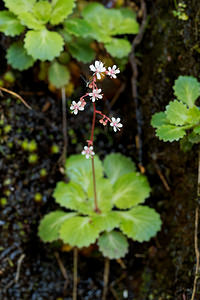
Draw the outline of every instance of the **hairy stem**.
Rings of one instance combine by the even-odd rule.
[[[104,273],[104,284],[103,293],[102,300],[106,300],[106,296],[108,291],[108,284],[109,278],[110,264],[110,260],[107,258],[105,258]]]
[[[64,140],[63,152],[62,156],[63,162],[63,167],[65,164],[65,162],[67,154],[68,137],[67,136],[67,120],[66,113],[67,115],[66,104],[66,97],[65,90],[64,86],[61,90],[62,100],[62,119],[63,127],[62,125],[63,133],[63,142]]]
[[[199,214],[199,209],[200,191],[200,150],[199,148],[198,157],[198,174],[197,191],[197,204],[195,212],[195,226],[194,237],[194,241],[196,260],[195,276],[194,280],[193,289],[191,300],[195,300],[196,291],[197,283],[199,276],[200,259],[200,255],[198,243],[198,232]]]
[[[78,265],[78,249],[75,247],[73,251],[73,300],[77,300],[77,287],[78,277],[77,275],[78,271],[77,273]]]

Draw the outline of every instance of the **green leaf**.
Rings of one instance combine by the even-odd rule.
[[[111,41],[111,42],[105,44],[105,47],[109,54],[113,56],[113,57],[122,58],[126,56],[128,56],[131,51],[131,43],[127,40],[123,39],[113,38]]]
[[[119,153],[113,153],[108,155],[107,155],[103,162],[103,165],[104,171],[106,175],[109,179],[112,184],[114,184],[119,177],[123,175],[131,172],[136,171],[135,163],[128,157],[125,156]]]
[[[196,126],[198,127],[195,127],[193,131],[197,134],[200,134],[200,125]]]
[[[63,222],[75,216],[77,214],[75,213],[68,213],[61,211],[57,210],[59,211],[52,212],[46,215],[45,216],[41,221],[39,227],[39,235],[41,239],[45,242],[51,242],[56,240],[59,239],[59,231],[61,226]]]
[[[196,124],[200,122],[200,111],[198,107],[196,106],[191,107],[193,108],[189,108],[188,113],[188,123],[192,124]]]
[[[98,180],[96,180],[96,188],[97,200],[99,209],[103,212],[107,212],[111,210],[113,205],[112,200],[112,195],[113,193],[112,186],[109,180],[104,178],[98,178]],[[88,197],[91,203],[92,203],[93,209],[94,211],[94,195],[93,180],[91,179],[88,189]]]
[[[86,159],[83,155],[79,154],[81,155],[71,155],[66,161],[66,166],[65,164],[67,174],[70,178],[73,181],[81,185],[83,189],[87,192],[89,185],[92,181],[92,164],[91,159]],[[97,155],[95,155],[94,158],[95,169],[95,173],[96,179],[103,177],[103,171],[102,164]]]
[[[158,138],[160,139],[166,142],[167,141],[171,141],[169,142],[176,141],[177,141],[185,136],[186,132],[182,127],[179,127],[171,125],[163,125],[157,129],[156,132],[156,136],[160,137]]]
[[[189,143],[188,137],[186,136],[182,138],[180,142],[180,147],[183,152],[186,152],[191,150],[193,145],[190,141]]]
[[[188,109],[186,105],[176,100],[175,101],[171,101],[167,107],[166,108],[166,114],[167,118],[170,122],[172,124],[179,125],[183,125],[188,123]]]
[[[25,42],[25,47],[29,55],[33,56],[34,60],[38,59],[43,61],[48,60],[50,61],[57,57],[63,49],[63,46],[64,42],[61,36],[56,32],[49,31],[46,29],[42,29],[44,30],[34,31],[29,31],[26,33]]]
[[[144,202],[145,199],[149,196],[150,192],[150,187],[146,177],[144,176],[139,173],[131,172],[133,173],[129,173],[122,176],[117,180],[113,186],[113,194],[112,201],[118,208],[122,209],[126,209],[134,206],[140,203]]]
[[[92,222],[97,226],[98,226],[101,231],[111,231],[115,228],[119,227],[120,221],[121,223],[121,218],[118,213],[117,211],[111,211],[107,213],[96,214],[96,212],[91,218]]]
[[[81,40],[80,38],[78,39],[72,43],[68,44],[69,51],[73,57],[79,61],[84,63],[88,63],[95,59],[95,53],[93,49],[90,46],[90,42],[87,40]]]
[[[62,225],[60,229],[60,238],[66,243],[73,247],[76,246],[80,248],[84,247],[88,247],[91,244],[95,242],[98,237],[100,233],[98,226],[96,226],[92,223],[90,217],[85,217],[77,216],[72,218],[65,221]]]
[[[56,88],[60,88],[63,87],[69,82],[70,78],[70,73],[67,67],[63,65],[62,65],[55,61],[50,66],[48,72],[48,76],[49,80],[53,86],[54,85]]]
[[[71,34],[77,37],[83,37],[81,38],[89,37],[93,37],[95,33],[94,29],[92,27],[86,20],[78,18],[74,18],[72,19],[66,20],[64,24],[65,28],[66,31]]]
[[[93,212],[92,203],[88,200],[86,195],[81,186],[78,184],[74,182],[65,183],[63,182],[58,182],[54,191],[53,196],[55,199],[57,203],[64,207],[72,210],[76,210],[81,213],[86,214]]]
[[[25,29],[24,27],[13,13],[8,11],[0,11],[0,32],[2,32],[6,35],[9,36],[13,36],[11,37],[21,34],[24,30]]]
[[[200,95],[200,84],[197,79],[191,76],[179,76],[177,80],[176,79],[175,84],[173,88],[174,90],[174,92],[178,99],[179,100],[186,104],[190,107],[193,107],[195,103],[195,102]]]
[[[104,257],[108,257],[110,259],[118,259],[124,257],[128,251],[128,243],[127,239],[121,232],[113,231],[111,232],[106,232],[102,234],[98,240],[98,243],[99,249],[103,254]]]
[[[188,141],[193,144],[198,144],[200,141],[200,135],[196,133],[194,131],[188,135]]]
[[[87,20],[93,26],[101,28],[105,33],[108,36],[120,34],[133,34],[137,33],[139,28],[135,15],[130,12],[124,11],[116,9],[109,9],[105,8],[102,4],[94,2],[88,5],[83,9],[82,14],[85,20]]]
[[[161,222],[159,214],[153,209],[145,206],[138,206],[133,208],[129,211],[118,213],[122,216],[122,221],[120,227],[123,233],[127,235],[130,238],[139,242],[148,241],[149,241],[151,237],[155,236],[158,231],[160,230],[161,226]]]
[[[27,53],[22,42],[15,42],[17,43],[13,43],[8,49],[6,57],[9,64],[15,69],[21,70],[19,71],[25,70],[34,65],[34,59],[30,56]]]
[[[33,8],[33,12],[36,18],[40,20],[45,24],[48,23],[49,20],[51,16],[51,12],[52,8],[51,4],[47,1],[43,0],[36,2]]]
[[[50,22],[52,25],[56,25],[62,22],[67,16],[71,14],[75,5],[75,1],[73,0],[53,0],[52,3],[52,12],[50,20]]]
[[[45,28],[43,24],[42,20],[38,20],[33,14],[34,13],[28,12],[21,12],[23,13],[19,14],[19,18],[21,21],[21,23],[31,29],[33,29],[40,30]]]
[[[33,7],[36,2],[36,0],[3,0],[5,4],[6,7],[12,12],[17,15],[23,13],[21,12],[31,11]]]
[[[167,119],[166,114],[165,112],[157,112],[159,113],[155,113],[152,117],[151,122],[152,127],[157,128],[158,128],[163,125],[168,123]]]

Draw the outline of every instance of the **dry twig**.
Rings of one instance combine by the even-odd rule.
[[[19,280],[21,267],[23,261],[25,257],[25,254],[22,254],[19,258],[17,262],[17,270],[15,278],[15,282],[16,284]]]
[[[110,267],[110,262],[109,258],[105,258],[104,273],[104,286],[103,291],[102,300],[106,300],[106,298],[108,290],[109,275]]]
[[[28,103],[27,105],[27,103],[21,96],[14,92],[2,87],[0,87],[0,90],[10,94],[15,97],[19,99],[27,108],[32,109],[29,105]]]
[[[73,300],[77,300],[77,292],[78,276],[78,250],[76,246],[73,251],[73,257],[74,255],[73,262]]]
[[[69,282],[67,272],[63,264],[62,260],[61,260],[58,252],[55,252],[54,254],[56,258],[61,272],[65,280],[64,289],[64,294],[66,290],[67,289],[68,283]]]

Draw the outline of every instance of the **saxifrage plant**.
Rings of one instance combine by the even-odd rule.
[[[160,216],[154,209],[144,205],[141,205],[150,194],[150,187],[146,177],[136,171],[135,165],[130,158],[124,156],[118,153],[108,154],[102,163],[96,155],[94,159],[96,175],[96,182],[98,205],[98,211],[96,211],[94,199],[93,187],[92,168],[90,161],[86,159],[80,154],[70,156],[66,162],[66,174],[70,179],[69,183],[62,182],[58,182],[53,195],[57,203],[61,206],[70,210],[70,212],[59,210],[50,213],[45,216],[41,222],[39,228],[39,234],[42,240],[46,242],[51,242],[59,239],[73,247],[87,247],[97,241],[100,250],[104,256],[114,260],[123,257],[128,251],[128,242],[127,237],[139,242],[147,241],[157,233],[161,225]]]
[[[200,142],[200,109],[195,103],[200,95],[200,82],[195,78],[191,76],[179,76],[175,83],[173,87],[176,98],[175,100],[170,102],[166,107],[165,111],[154,114],[152,118],[151,124],[156,130],[156,134],[161,140],[170,142],[175,141],[181,140],[181,148],[186,151],[186,150],[190,150],[193,145]]]
[[[125,38],[118,37],[119,35],[130,34],[136,34],[139,28],[135,14],[130,8],[108,9],[101,4],[96,2],[77,6],[78,3],[74,0],[54,0],[50,1],[44,0],[3,0],[8,10],[4,10],[0,12],[0,31],[6,35],[12,37],[19,36],[18,41],[11,44],[7,51],[7,58],[8,62],[13,68],[21,71],[30,68],[38,59],[40,62],[51,61],[45,67],[41,63],[41,70],[48,70],[48,78],[51,83],[58,88],[62,87],[68,83],[70,78],[70,73],[67,65],[71,56],[79,61],[86,63],[92,61],[95,57],[95,50],[91,46],[94,41],[103,44],[106,50],[112,57],[120,59],[127,58],[131,48],[131,43]]]

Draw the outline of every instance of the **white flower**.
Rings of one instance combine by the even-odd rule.
[[[112,69],[111,67],[108,67],[107,75],[108,75],[112,78],[117,78],[116,74],[120,73],[119,67],[118,69],[116,65],[113,65]]]
[[[111,118],[112,122],[110,124],[111,127],[113,127],[113,130],[116,132],[118,129],[120,131],[119,127],[120,129],[123,125],[120,123],[118,122],[120,122],[120,118],[115,119],[114,117]]]
[[[84,150],[81,152],[83,156],[84,154],[86,157],[86,159],[89,159],[90,157],[95,155],[95,153],[93,151],[93,146],[87,147],[89,146],[84,146]]]
[[[95,61],[95,63],[96,64],[92,65],[89,66],[91,71],[95,72],[94,73],[97,77],[97,79],[101,79],[101,73],[105,72],[106,70],[106,69],[101,61]]]
[[[90,93],[89,94],[90,98],[91,97],[92,102],[95,102],[96,98],[98,101],[98,99],[102,99],[102,95],[99,93],[101,93],[101,89],[93,89],[94,90]]]
[[[73,114],[74,113],[76,116],[78,113],[78,111],[83,111],[84,109],[83,105],[82,107],[82,102],[80,101],[76,103],[77,102],[73,101],[70,107],[70,111],[71,109]]]

